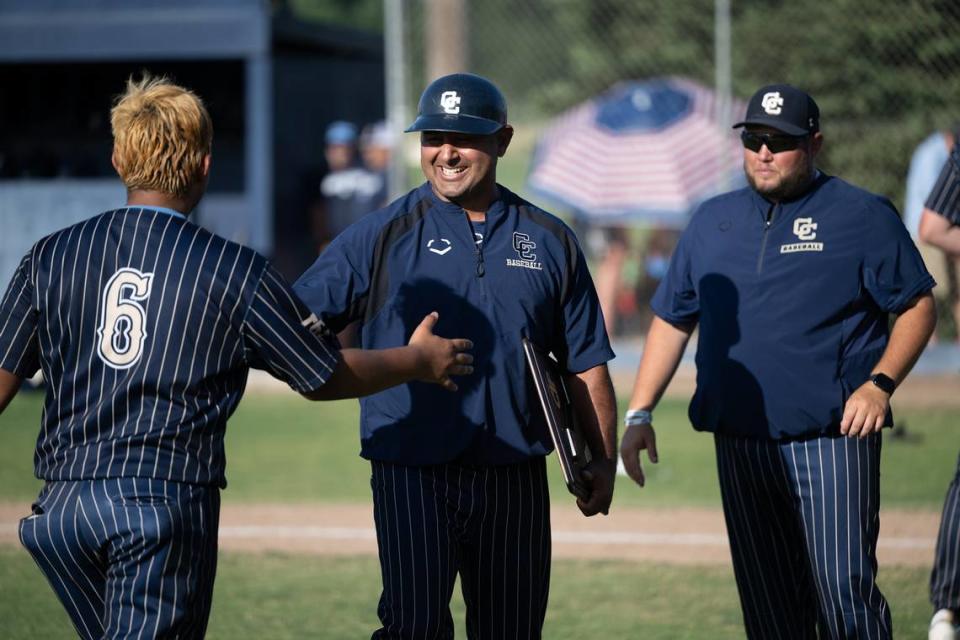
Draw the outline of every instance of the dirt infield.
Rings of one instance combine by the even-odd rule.
[[[554,558],[588,558],[693,565],[727,565],[730,561],[722,512],[714,509],[622,509],[607,517],[583,518],[574,506],[554,505],[552,512]],[[220,544],[223,550],[249,552],[278,551],[296,553],[349,555],[377,553],[371,506],[367,504],[313,504],[309,505],[224,505],[221,520]],[[888,510],[882,513],[878,554],[881,565],[931,566],[939,520],[939,512]],[[17,544],[16,522],[28,512],[29,504],[0,504],[0,544]]]

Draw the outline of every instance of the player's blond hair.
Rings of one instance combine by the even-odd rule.
[[[201,99],[189,90],[174,84],[165,77],[155,78],[145,74],[138,82],[129,77],[125,93],[118,97],[111,111],[111,125],[114,141],[114,163],[117,171],[128,190],[152,190],[180,197],[185,196],[201,175],[204,156],[210,153],[213,132],[211,119]]]

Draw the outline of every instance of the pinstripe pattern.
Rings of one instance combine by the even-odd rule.
[[[47,484],[34,507],[34,514],[20,522],[20,538],[55,590],[82,638],[147,638],[164,637],[203,638],[209,614],[216,566],[217,528],[220,501],[218,488],[159,480],[126,478],[105,480],[53,482]]]
[[[960,225],[960,148],[955,146],[950,156],[944,165],[934,186],[926,200],[925,207],[947,218],[955,225]]]
[[[35,475],[48,481],[31,516],[21,522],[21,541],[39,564],[82,637],[203,637],[209,613],[216,565],[219,488],[225,486],[223,439],[227,421],[242,396],[249,367],[263,368],[298,391],[316,390],[328,379],[340,356],[335,338],[312,316],[260,254],[202,230],[171,210],[129,208],[107,212],[42,239],[23,259],[0,305],[0,367],[25,378],[41,367],[48,384],[35,458]]]
[[[958,467],[955,476],[948,489],[943,509],[936,548],[935,561],[930,580],[930,598],[935,610],[950,609],[956,612],[960,611],[960,459],[958,459]],[[925,206],[945,217],[954,225],[960,225],[960,145],[955,145],[948,160],[944,164],[938,179],[926,201]]]
[[[454,624],[448,607],[458,572],[467,609],[466,629],[468,638],[539,638],[547,606],[551,553],[549,519],[549,496],[543,457],[514,465],[482,466],[454,464],[418,467],[373,461],[371,482],[383,583],[378,613],[382,626],[372,638],[454,638]]]
[[[936,548],[935,563],[931,576],[930,595],[934,610],[945,609],[960,611],[960,458],[958,458],[958,465],[956,473],[948,489],[943,510]]]
[[[881,436],[877,433],[863,440],[840,437],[823,437],[804,440],[771,441],[715,435],[719,478],[735,573],[748,638],[791,640],[822,637],[883,639],[891,637],[890,611],[883,595],[876,586],[876,544],[879,531],[879,464]]]
[[[24,257],[0,307],[0,367],[27,378],[41,366],[49,385],[36,459],[37,476],[51,481],[135,476],[224,485],[223,436],[226,422],[241,397],[249,367],[264,368],[300,392],[317,388],[328,378],[338,358],[335,342],[314,336],[300,321],[310,315],[261,255],[209,233],[178,216],[140,208],[111,211],[44,238]],[[139,302],[144,314],[142,354],[130,368],[114,367],[98,355],[98,323],[110,301],[108,282],[123,268],[151,276],[150,296]],[[132,304],[128,292],[119,294],[121,307]],[[123,317],[120,329],[133,323]]]

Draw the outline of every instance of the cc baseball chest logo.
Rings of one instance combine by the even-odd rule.
[[[816,235],[818,224],[810,217],[805,218],[795,218],[793,225],[793,232],[801,242],[781,245],[780,250],[780,254],[812,251],[818,252],[823,250],[823,242],[810,242],[816,239]]]
[[[460,104],[461,100],[456,91],[446,91],[441,94],[440,105],[444,110],[445,113],[450,114],[459,114],[460,110]]]
[[[531,240],[528,234],[517,232],[513,232],[513,249],[518,254],[518,259],[506,258],[506,266],[511,267],[519,267],[536,270],[542,270],[542,263],[537,261],[537,256],[533,251],[538,246],[535,242]]]
[[[798,218],[794,220],[793,233],[801,240],[812,240],[816,238],[816,232],[818,224],[813,222],[813,218]]]

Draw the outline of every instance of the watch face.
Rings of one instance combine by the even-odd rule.
[[[896,382],[888,376],[882,373],[876,373],[869,379],[879,388],[888,394],[892,395],[896,387]]]

